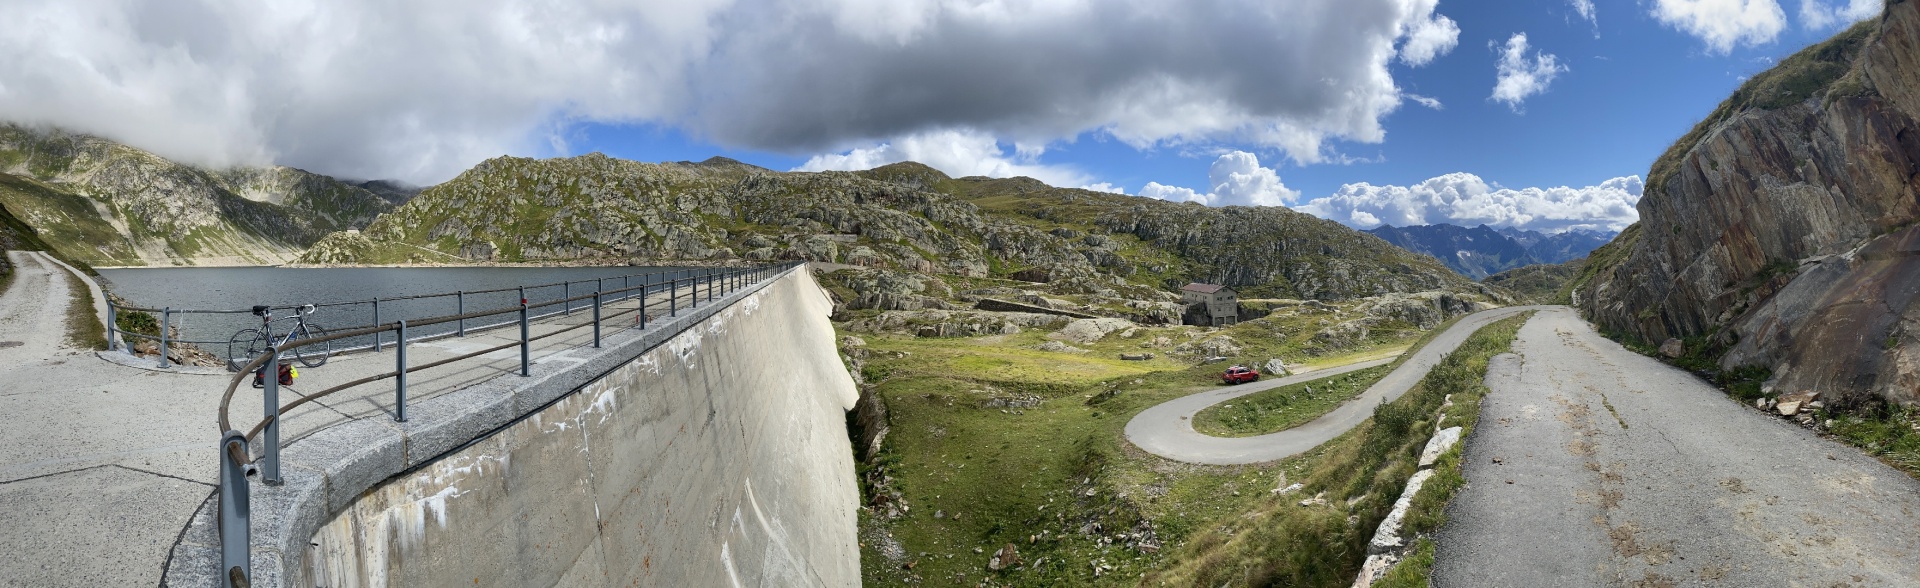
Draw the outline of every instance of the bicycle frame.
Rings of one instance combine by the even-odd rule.
[[[262,318],[261,329],[271,346],[275,348],[283,347],[301,327],[306,325],[306,318],[316,311],[315,305],[309,304],[294,309],[294,316],[278,319],[280,321],[292,321],[293,325],[287,329],[285,334],[276,340],[272,331],[271,325],[274,321],[270,307],[256,307],[256,315]]]

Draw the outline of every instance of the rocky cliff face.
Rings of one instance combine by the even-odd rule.
[[[153,154],[98,137],[0,124],[0,199],[47,238],[50,245],[73,258],[100,265],[270,263],[284,262],[331,231],[361,227],[394,206],[388,198],[362,187],[293,168],[281,167],[205,170],[172,162]]]
[[[1708,345],[1726,367],[1770,367],[1780,390],[1817,389],[1853,402],[1877,397],[1902,402],[1920,402],[1920,328],[1920,308],[1912,304],[1920,268],[1920,242],[1912,227],[1920,217],[1920,17],[1920,2],[1889,3],[1886,13],[1796,55],[1748,82],[1654,164],[1640,209],[1641,222],[1595,254],[1573,288],[1574,303],[1605,329],[1657,344],[1669,338],[1691,338],[1690,345]]]
[[[314,263],[404,261],[361,256],[397,243],[477,260],[617,259],[758,261],[796,259],[972,278],[997,277],[1049,283],[1049,291],[1146,300],[1188,281],[1224,282],[1251,296],[1333,299],[1442,289],[1481,290],[1433,261],[1331,222],[1281,208],[1217,208],[1051,187],[1030,179],[950,178],[925,166],[906,162],[864,172],[780,173],[720,158],[698,163],[647,164],[594,155],[543,160],[505,157],[487,161],[379,218],[364,231],[369,242],[332,238],[302,259]]]

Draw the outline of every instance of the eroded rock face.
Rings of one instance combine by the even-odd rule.
[[[1920,316],[1912,305],[1917,283],[1905,257],[1920,247],[1907,227],[1920,219],[1920,28],[1920,2],[1891,3],[1885,15],[1782,62],[1781,68],[1760,75],[1656,164],[1639,206],[1641,221],[1610,245],[1616,258],[1594,266],[1591,279],[1576,286],[1574,303],[1604,329],[1649,342],[1714,333],[1713,346],[1727,350],[1722,366],[1772,367],[1784,386],[1821,387],[1854,399],[1870,393],[1901,402],[1919,402],[1914,355],[1904,327]],[[1793,87],[1816,88],[1803,99],[1780,103]]]

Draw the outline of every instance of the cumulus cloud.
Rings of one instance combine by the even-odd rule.
[[[1527,97],[1545,92],[1558,74],[1568,70],[1560,63],[1555,55],[1537,51],[1531,56],[1527,54],[1529,46],[1525,33],[1515,33],[1500,50],[1500,57],[1496,65],[1496,83],[1490,99],[1506,103],[1513,110],[1518,112],[1522,103]]]
[[[954,177],[975,176],[1004,177],[1028,176],[1056,186],[1074,186],[1089,183],[1091,178],[1071,167],[1033,163],[1045,149],[1031,146],[1016,146],[1015,155],[1010,158],[993,136],[976,131],[942,130],[911,135],[869,147],[852,149],[844,153],[815,155],[793,171],[865,170],[903,161],[915,161],[932,167]]]
[[[1406,40],[1401,49],[1400,56],[1401,61],[1411,66],[1420,66],[1429,63],[1436,58],[1449,52],[1456,47],[1460,30],[1455,22],[1446,16],[1436,14],[1424,19],[1416,19],[1407,27]],[[1431,12],[1433,3],[1427,3],[1426,11]]]
[[[1382,119],[1405,101],[1388,66],[1425,64],[1455,47],[1459,27],[1435,11],[1437,0],[1168,0],[983,2],[976,0],[687,0],[668,2],[481,0],[260,2],[252,0],[67,0],[8,4],[8,27],[0,27],[0,111],[14,121],[55,124],[126,141],[184,160],[212,164],[274,161],[340,175],[439,181],[490,155],[541,152],[585,121],[665,128],[725,147],[796,154],[843,153],[949,129],[967,129],[1020,145],[1041,145],[1099,132],[1138,147],[1231,141],[1274,149],[1301,163],[1323,161],[1326,141],[1381,142]]]
[[[1884,0],[1841,0],[1832,3],[1822,0],[1801,0],[1799,14],[1804,29],[1822,30],[1853,23],[1880,15],[1884,5]]]
[[[1727,54],[1737,45],[1754,46],[1772,42],[1786,26],[1785,14],[1776,0],[1654,0],[1652,14],[1659,21],[1682,32],[1696,37],[1705,42],[1710,52]]]
[[[1203,204],[1219,206],[1236,205],[1267,206],[1282,206],[1294,202],[1301,192],[1285,187],[1275,170],[1260,166],[1257,156],[1249,152],[1235,151],[1220,155],[1208,170],[1212,191],[1206,194],[1189,188],[1170,186],[1151,181],[1141,190],[1139,195],[1163,200],[1199,202]]]
[[[1621,177],[1583,188],[1562,187],[1509,189],[1492,184],[1471,173],[1450,173],[1410,186],[1377,186],[1365,183],[1346,184],[1330,196],[1313,199],[1295,209],[1364,229],[1386,224],[1401,226],[1447,223],[1465,226],[1487,225],[1551,232],[1579,229],[1621,230],[1638,219],[1635,207],[1644,188],[1640,176]]]

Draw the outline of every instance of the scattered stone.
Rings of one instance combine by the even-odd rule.
[[[1767,408],[1768,399],[1764,398],[1756,398],[1754,402],[1756,408],[1763,410]]]
[[[938,519],[942,519],[947,518],[943,510],[937,510],[934,514],[934,518]]]
[[[988,568],[993,571],[999,571],[1019,564],[1021,560],[1018,555],[1014,544],[1008,543],[994,554],[990,559],[988,563]]]
[[[1684,345],[1678,338],[1669,338],[1660,345],[1659,352],[1663,355],[1670,358],[1678,358],[1684,356]]]
[[[1303,483],[1295,483],[1285,487],[1274,490],[1274,493],[1281,495],[1287,495],[1298,491],[1303,488]]]
[[[1324,492],[1322,492],[1313,497],[1300,501],[1299,506],[1306,507],[1324,505],[1328,503],[1324,496]]]
[[[1143,361],[1155,359],[1155,354],[1151,353],[1122,353],[1118,355],[1121,360],[1136,361]]]
[[[1777,404],[1776,409],[1779,415],[1791,417],[1799,413],[1802,403],[1798,401],[1782,401]]]

